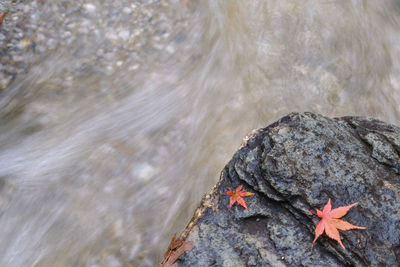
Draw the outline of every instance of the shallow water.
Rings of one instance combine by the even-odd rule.
[[[201,198],[216,182],[220,172],[240,144],[242,137],[253,129],[268,125],[291,111],[312,111],[328,116],[360,115],[371,116],[399,125],[400,83],[400,1],[284,1],[219,1],[211,0],[197,2],[173,1],[166,7],[156,1],[147,3],[148,11],[137,11],[160,20],[154,31],[134,32],[142,27],[146,29],[148,19],[133,23],[127,12],[110,16],[99,15],[83,1],[78,1],[84,11],[70,14],[67,19],[79,24],[78,32],[70,31],[69,36],[80,35],[37,56],[26,74],[21,74],[0,96],[0,266],[122,266],[125,262],[137,266],[153,266],[158,263],[173,234],[183,229]],[[123,3],[133,9],[130,1],[111,1],[94,1],[98,10],[108,10],[113,3]],[[66,4],[62,1],[47,1],[56,8]],[[56,16],[41,17],[49,26]],[[157,35],[156,30],[165,22],[165,31]],[[69,28],[57,27],[56,32],[65,33]]]

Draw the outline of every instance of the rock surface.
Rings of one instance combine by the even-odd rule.
[[[223,170],[220,180],[211,193],[206,196],[186,229],[181,235],[184,240],[193,242],[195,248],[182,255],[178,261],[178,266],[397,266],[400,261],[400,179],[399,175],[400,161],[400,128],[372,119],[356,117],[348,117],[332,119],[310,113],[292,113],[267,127],[253,132]],[[319,218],[306,211],[308,209],[322,209],[329,197],[334,208],[356,202],[360,204],[351,209],[343,219],[353,224],[368,227],[364,230],[340,231],[345,250],[335,241],[323,235],[313,244],[314,230]],[[226,187],[234,188],[244,184],[244,190],[257,193],[253,196],[245,198],[249,211],[238,205],[228,209],[229,197],[225,195]]]

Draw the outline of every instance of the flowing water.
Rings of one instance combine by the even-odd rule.
[[[315,0],[303,1],[274,0],[258,1],[171,1],[167,4],[156,1],[49,1],[45,3],[57,11],[40,11],[42,26],[53,31],[53,36],[75,36],[34,58],[27,73],[19,75],[0,96],[0,266],[138,266],[156,266],[174,233],[183,230],[202,196],[215,184],[223,167],[240,145],[242,137],[253,129],[268,125],[291,111],[312,111],[328,116],[361,115],[371,116],[399,125],[400,79],[400,2],[396,0],[352,1]],[[127,5],[122,13],[110,14],[116,4]],[[56,14],[61,7],[67,11],[66,16]],[[156,29],[145,30],[154,20]]]

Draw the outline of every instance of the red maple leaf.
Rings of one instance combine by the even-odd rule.
[[[227,188],[229,191],[225,193],[230,196],[230,203],[228,207],[229,208],[231,208],[234,203],[236,202],[242,206],[246,209],[248,209],[243,197],[254,195],[254,193],[246,192],[247,191],[242,191],[243,185],[241,185],[236,188],[236,191],[232,191],[231,188],[227,187]]]
[[[322,218],[317,225],[315,231],[315,237],[313,242],[316,242],[317,238],[324,232],[331,238],[335,240],[345,249],[345,248],[341,241],[340,235],[338,229],[341,230],[362,229],[366,229],[366,227],[356,226],[349,223],[345,221],[338,219],[345,215],[349,211],[348,210],[359,203],[354,203],[350,205],[336,208],[332,210],[330,198],[325,206],[324,205],[323,211],[316,209],[317,213],[307,210],[308,211],[316,215],[321,218]]]

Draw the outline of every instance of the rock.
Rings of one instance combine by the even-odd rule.
[[[348,117],[331,119],[312,113],[292,113],[267,127],[253,132],[247,139],[223,170],[219,181],[210,194],[206,195],[191,221],[181,236],[184,240],[193,242],[195,248],[182,255],[177,262],[179,267],[186,266],[398,266],[400,259],[400,180],[399,176],[400,128],[372,119],[356,117]],[[346,249],[341,248],[339,244],[324,234],[313,244],[314,230],[319,218],[305,210],[322,209],[327,202],[331,197],[333,207],[343,206],[358,202],[342,219],[355,225],[366,226],[367,230],[340,231],[342,241]],[[226,194],[226,187],[235,188],[242,184],[246,191],[255,192],[254,196],[245,198],[249,211],[236,204],[228,210],[229,198]]]

